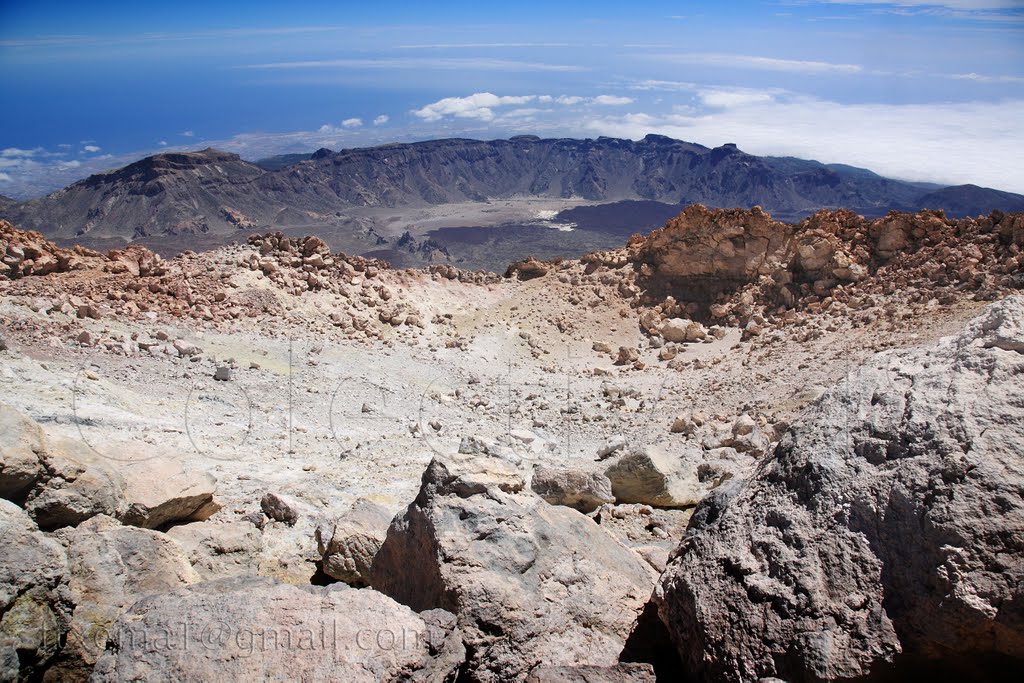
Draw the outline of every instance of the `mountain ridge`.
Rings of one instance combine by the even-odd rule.
[[[885,178],[867,169],[784,157],[757,157],[729,143],[713,148],[652,134],[638,141],[605,137],[586,139],[522,136],[488,141],[452,138],[333,151],[323,148],[304,159],[272,169],[213,148],[190,152],[169,152],[146,157],[124,167],[91,176],[48,195],[21,203],[0,203],[0,210],[17,225],[60,239],[116,239],[131,241],[154,236],[205,236],[229,240],[241,230],[344,224],[342,213],[355,208],[408,208],[512,198],[578,199],[591,202],[656,201],[672,205],[697,203],[728,208],[758,205],[778,216],[794,220],[823,208],[847,208],[865,215],[881,215],[890,210],[945,209],[953,215],[979,215],[995,209],[1020,210],[1024,196],[970,185],[931,191],[917,184]]]

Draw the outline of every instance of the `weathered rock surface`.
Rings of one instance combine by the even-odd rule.
[[[40,586],[36,586],[21,594],[0,619],[0,680],[37,680],[61,648],[62,639],[68,628],[67,613],[54,591]]]
[[[644,330],[669,340],[685,338],[685,318],[710,319],[742,329],[741,340],[772,344],[773,331],[808,322],[809,317],[823,312],[863,324],[901,316],[893,304],[948,303],[966,296],[990,301],[1024,286],[1020,248],[1022,217],[997,211],[975,218],[952,219],[941,211],[923,210],[915,214],[891,212],[883,218],[867,219],[850,210],[820,211],[794,225],[779,222],[760,209],[710,209],[694,204],[648,236],[634,236],[625,249],[588,255],[584,260],[614,268],[631,262],[637,275],[626,291],[633,292],[638,305],[645,307],[639,322]],[[808,328],[797,337],[806,340],[820,333]],[[709,331],[716,338],[725,329],[715,324]],[[669,348],[661,360],[672,360],[676,352]],[[685,294],[686,300],[677,301],[672,295]]]
[[[148,528],[157,528],[171,522],[204,519],[218,509],[213,501],[216,479],[209,473],[185,469],[180,462],[170,458],[156,458],[133,462],[116,462],[99,456],[83,443],[68,438],[54,442],[42,459],[45,465],[45,474],[28,496],[26,508],[42,527],[48,529],[76,525],[96,515],[103,514],[114,517],[126,524]]]
[[[139,600],[123,615],[111,631],[108,648],[97,663],[93,681],[150,680],[330,680],[371,682],[401,679],[449,681],[462,657],[449,649],[459,641],[447,637],[453,621],[437,618],[436,614],[419,615],[378,592],[334,584],[328,587],[292,586],[264,578],[218,580]]]
[[[392,516],[385,507],[366,499],[359,499],[351,509],[335,521],[321,524],[316,531],[318,549],[322,557],[322,572],[355,587],[369,585],[372,561],[385,539]]]
[[[34,586],[54,587],[65,572],[65,556],[61,545],[39,531],[35,524],[22,509],[8,501],[0,500],[0,542],[4,550],[0,557],[0,611],[5,611],[19,595]]]
[[[81,524],[71,533],[67,550],[68,564],[68,578],[61,590],[68,602],[74,605],[66,643],[54,665],[47,673],[50,680],[75,679],[85,678],[105,644],[110,628],[124,610],[142,596],[170,591],[199,581],[199,577],[189,564],[180,546],[167,535],[150,530],[121,525],[113,518],[100,514]]]
[[[647,505],[633,504],[604,504],[590,515],[592,519],[621,543],[635,552],[649,564],[660,574],[666,567],[670,554],[675,550],[683,536],[692,511],[668,508],[653,508]]]
[[[753,418],[746,414],[742,414],[733,424],[728,435],[717,443],[723,446],[733,448],[737,451],[747,453],[754,457],[762,457],[767,451],[770,445],[770,440]]]
[[[177,525],[167,530],[166,534],[178,542],[192,566],[203,580],[257,575],[262,544],[261,531],[245,520],[226,522],[203,521]]]
[[[671,456],[655,446],[636,449],[622,457],[604,472],[610,481],[615,500],[620,503],[639,503],[662,507],[687,507],[696,505],[708,490],[697,478],[695,462],[701,459],[700,453],[690,454],[692,462]]]
[[[665,227],[651,234],[638,250],[641,257],[650,261],[662,278],[694,280],[702,278],[719,283],[746,281],[757,275],[770,273],[789,244],[794,227],[774,220],[758,206],[748,212],[714,211],[699,205],[690,205],[678,218],[670,220]],[[741,220],[733,221],[733,214],[739,214]],[[680,326],[685,338],[686,326]],[[685,341],[685,339],[668,339],[674,341]]]
[[[67,619],[54,592],[66,570],[66,556],[60,544],[39,531],[35,524],[23,510],[6,500],[0,500],[0,615],[0,673],[4,680],[16,680],[24,676],[36,675],[58,650],[61,638],[67,629]]]
[[[1024,317],[1024,297],[1012,297],[992,306],[962,334],[931,347],[882,354],[830,391],[787,433],[771,457],[746,484],[727,487],[700,506],[676,557],[662,578],[654,599],[686,666],[707,680],[750,680],[765,677],[806,680],[849,678],[886,672],[892,661],[906,673],[919,661],[950,665],[994,655],[1024,660],[1024,504],[1020,493],[1024,485],[1024,358],[1020,322]]]
[[[262,511],[271,519],[293,527],[308,509],[306,505],[291,496],[271,491],[264,494],[260,502]]]
[[[505,272],[505,277],[511,277],[518,276],[520,279],[525,280],[543,276],[548,272],[548,266],[532,257],[530,257],[524,260],[511,264]]]
[[[120,467],[119,471],[126,483],[125,496],[128,508],[122,521],[127,524],[148,528],[158,528],[172,521],[203,521],[219,509],[212,497],[216,487],[216,478],[208,472],[186,469],[178,461],[167,458],[155,458]]]
[[[0,492],[4,497],[24,503],[25,509],[41,528],[48,529],[77,525],[96,515],[109,515],[127,524],[155,529],[171,522],[206,519],[218,509],[213,500],[216,480],[210,473],[185,469],[178,460],[167,457],[115,460],[104,457],[80,440],[62,438],[48,439],[37,423],[7,406],[0,404],[0,425],[3,429],[0,468]]]
[[[610,667],[585,666],[575,667],[552,667],[542,666],[532,671],[526,679],[527,683],[652,683],[656,680],[654,668],[650,664],[634,663],[628,663]]]
[[[702,341],[707,335],[706,331],[700,323],[678,318],[672,318],[664,322],[660,329],[661,335],[665,341],[677,343],[692,342]]]
[[[70,439],[51,439],[41,461],[44,466],[44,473],[27,497],[25,508],[42,529],[54,529],[66,526],[74,526],[96,515],[103,514],[122,519],[127,511],[125,496],[125,481],[116,470],[113,463],[98,456],[82,442]]]
[[[303,487],[294,487],[281,491],[268,491],[260,497],[261,515],[267,515],[262,527],[261,548],[258,575],[272,577],[291,584],[308,584],[318,574],[322,558],[316,538],[316,531],[321,521],[338,514],[323,505],[324,500],[317,500],[316,492]]]
[[[534,469],[530,488],[550,504],[568,506],[585,513],[591,512],[606,503],[613,502],[611,482],[605,475],[598,473],[591,473],[575,470],[557,469],[540,466]]]
[[[419,495],[406,511],[395,519],[372,567],[372,586],[415,609],[443,608],[457,614],[469,656],[465,671],[471,680],[492,681],[522,678],[539,662],[552,666],[586,664],[612,667],[649,590],[651,573],[641,560],[581,513],[566,507],[549,505],[529,493],[520,493],[522,480],[512,486],[511,474],[487,475],[477,461],[464,462],[467,472],[459,473],[460,462],[433,459],[424,473]]]
[[[40,459],[46,448],[45,436],[41,428],[32,420],[5,404],[0,403],[0,497],[17,501],[23,500],[34,483],[44,473]]]

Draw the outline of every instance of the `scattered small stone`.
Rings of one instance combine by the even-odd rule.
[[[302,506],[294,499],[288,496],[272,492],[268,492],[261,498],[261,508],[264,514],[271,519],[292,526],[298,521]]]
[[[623,435],[617,435],[608,439],[602,446],[598,448],[597,453],[599,459],[605,459],[624,449],[627,444],[627,438]]]

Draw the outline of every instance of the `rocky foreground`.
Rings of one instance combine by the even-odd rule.
[[[317,238],[254,235],[244,244],[165,260],[139,246],[107,253],[64,248],[0,222],[0,402],[0,671],[4,680],[589,680],[829,680],[945,674],[999,680],[1024,664],[1024,304],[1024,214],[953,220],[933,211],[868,221],[847,211],[822,212],[791,226],[760,211],[711,211],[694,205],[659,231],[578,261],[514,263],[503,277],[440,266],[418,272],[332,252]]]

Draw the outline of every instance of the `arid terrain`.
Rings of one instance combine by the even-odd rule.
[[[709,210],[694,204],[659,230],[578,260],[520,261],[503,273],[467,272],[444,263],[416,270],[331,251],[320,238],[263,232],[234,245],[163,259],[139,244],[107,253],[64,247],[0,221],[0,453],[1,535],[8,550],[0,562],[0,678],[7,680],[245,679],[430,680],[811,680],[897,675],[943,665],[984,677],[1024,662],[1024,548],[1022,368],[1024,364],[1024,214],[954,218],[928,211],[869,220],[844,210],[819,212],[797,224],[780,223],[761,210]],[[959,475],[946,468],[948,434],[961,440]],[[868,530],[858,494],[875,495],[877,529]],[[916,564],[893,550],[913,539],[919,545]],[[928,515],[941,497],[966,506]],[[420,227],[444,222],[424,209]],[[320,650],[330,627],[332,657]],[[957,379],[987,372],[987,383]]]

